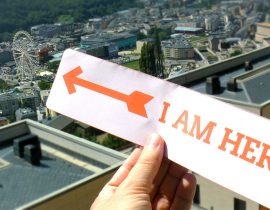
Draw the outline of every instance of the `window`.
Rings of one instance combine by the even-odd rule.
[[[194,200],[193,199],[194,204],[200,204],[200,186],[198,185],[196,185],[196,189],[195,193]]]
[[[246,202],[242,200],[235,198],[234,199],[234,210],[246,210]]]

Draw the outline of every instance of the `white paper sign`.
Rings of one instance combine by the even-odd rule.
[[[152,133],[159,133],[166,142],[169,159],[180,164],[201,175],[215,182],[263,205],[270,207],[270,121],[191,90],[118,65],[107,61],[71,50],[67,50],[64,54],[47,103],[48,108],[65,115],[120,137],[141,145],[145,143],[147,136]]]

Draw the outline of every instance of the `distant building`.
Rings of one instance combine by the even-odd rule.
[[[113,43],[117,46],[119,50],[134,48],[136,45],[137,38],[136,35],[131,34],[127,33],[119,33],[115,34],[109,33],[102,33],[100,34],[86,35],[81,37],[81,42],[80,44],[81,48],[94,47],[92,46],[101,45],[105,45],[109,43]]]
[[[13,116],[15,112],[19,107],[19,102],[18,98],[13,96],[14,95],[6,94],[2,94],[4,95],[0,95],[0,116],[3,116],[8,117]]]
[[[53,36],[61,34],[61,27],[60,25],[48,24],[40,24],[42,25],[38,25],[31,27],[31,33],[32,35],[46,38],[52,38]]]
[[[39,107],[41,102],[40,97],[39,91],[29,89],[29,90],[24,91],[24,92],[19,94],[17,97],[20,101],[22,107],[30,108],[34,110],[36,110],[36,107]]]
[[[47,101],[50,91],[51,90],[41,90],[40,93],[41,102],[42,106],[46,106]],[[50,111],[47,107],[45,108],[46,112],[46,117],[53,117],[57,115],[57,113],[51,110]]]
[[[90,46],[86,48],[83,48],[87,54],[92,55],[96,57],[103,58],[110,58],[117,57],[118,55],[118,50],[119,52],[118,46],[114,43],[106,43],[102,44],[98,44]]]
[[[176,27],[174,30],[175,33],[186,34],[198,35],[202,33],[203,31],[203,29],[202,28],[192,27]]]
[[[184,37],[180,36],[180,37],[175,38],[164,41],[162,41],[162,49],[165,59],[179,60],[180,59],[190,59],[194,58],[195,53],[193,48],[191,45]]]
[[[224,49],[228,49],[232,47],[234,45],[240,44],[238,43],[242,40],[241,39],[237,37],[233,37],[231,38],[227,38],[223,40],[220,41],[220,50]]]
[[[270,37],[270,22],[264,22],[262,23],[257,23],[257,31],[255,35],[255,41],[259,42],[263,42],[264,38],[266,38]]]
[[[16,110],[15,115],[16,121],[19,121],[25,119],[30,119],[36,121],[37,119],[37,115],[35,111],[30,108],[18,108],[20,109]]]
[[[4,117],[0,117],[0,126],[3,126],[9,124],[9,122],[8,118]]]
[[[176,23],[177,27],[185,27],[196,28],[197,27],[197,23],[193,20],[187,19],[186,21],[186,19],[183,21],[177,21]]]
[[[149,43],[153,43],[154,41],[154,39],[150,38],[145,38],[147,39],[138,40],[136,43],[136,50],[139,54],[140,53],[143,46],[145,44]]]
[[[102,27],[102,19],[100,18],[92,18],[94,19],[89,19],[88,22],[88,26],[92,31],[101,29]]]
[[[212,15],[206,18],[205,19],[205,30],[208,31],[216,31],[220,25],[220,20],[218,16],[216,15]]]
[[[5,64],[3,63],[9,62],[13,60],[13,55],[11,49],[1,49],[0,47],[0,64]]]
[[[43,120],[47,118],[46,109],[46,107],[44,106],[39,106],[41,107],[37,107],[36,112],[37,117],[37,121],[41,122]]]
[[[69,34],[73,32],[75,28],[74,23],[55,23],[54,25],[59,27],[62,34]]]
[[[0,116],[5,117],[14,117],[14,115],[15,111],[21,107],[31,108],[31,109],[35,110],[37,109],[35,108],[40,106],[40,97],[38,92],[31,90],[26,90],[28,91],[18,92],[11,92],[0,95]]]
[[[212,36],[208,39],[210,49],[214,51],[218,51],[219,49],[219,45],[221,38],[222,37]]]

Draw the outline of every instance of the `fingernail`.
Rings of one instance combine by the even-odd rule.
[[[155,134],[152,134],[149,138],[147,143],[147,147],[149,147],[154,149],[158,148],[158,145],[159,147],[161,140],[160,142],[160,138],[159,135]]]

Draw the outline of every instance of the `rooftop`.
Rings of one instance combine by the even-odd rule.
[[[116,33],[118,34],[112,33],[101,33],[99,34],[94,34],[82,36],[81,39],[83,41],[100,42],[111,42],[115,41],[119,39],[124,39],[132,37],[136,37],[135,35],[127,33]]]
[[[17,208],[28,203],[75,185],[83,180],[88,181],[91,176],[100,173],[104,170],[122,163],[126,156],[114,151],[73,136],[52,128],[30,120],[26,120],[6,126],[0,129],[0,198],[1,196],[0,208],[5,210]],[[14,154],[14,149],[13,140],[18,137],[24,136],[30,133],[38,136],[41,145],[42,157],[39,165],[32,165],[23,158],[19,157]]]
[[[270,97],[270,92],[269,90],[270,86],[268,82],[270,78],[270,47],[266,47],[252,52],[219,62],[209,66],[202,68],[196,70],[191,72],[186,73],[168,80],[175,83],[180,84],[202,93],[207,93],[206,88],[206,77],[217,75],[220,81],[221,89],[212,96],[225,100],[230,100],[237,101],[242,103],[255,104],[259,105],[269,101]],[[235,86],[235,90],[228,90],[228,83]],[[245,65],[248,65],[246,70]]]
[[[162,41],[162,47],[168,48],[172,48],[187,49],[193,48],[192,46],[184,37],[180,36],[180,37],[173,38],[165,41]]]
[[[177,27],[176,26],[175,31],[180,31],[193,32],[197,32],[203,30],[202,28],[192,27]]]
[[[270,27],[270,22],[260,22],[262,23],[257,23],[258,26],[269,27]]]

